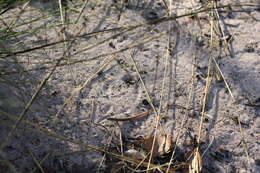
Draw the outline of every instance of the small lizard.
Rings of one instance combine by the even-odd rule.
[[[145,111],[147,112],[140,113],[135,115],[131,117],[121,118],[108,118],[108,120],[113,121],[127,121],[134,120],[144,117],[148,115],[150,111]]]

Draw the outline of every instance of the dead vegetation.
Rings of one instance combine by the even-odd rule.
[[[0,96],[0,140],[0,172],[153,172],[182,173],[255,171],[259,166],[257,153],[251,154],[258,146],[252,122],[259,121],[259,96],[242,98],[233,92],[228,71],[223,71],[223,62],[235,59],[240,49],[234,50],[234,39],[239,36],[231,32],[227,27],[236,27],[236,24],[229,24],[224,21],[241,17],[259,26],[259,12],[260,4],[256,2],[208,1],[191,1],[147,0],[141,1],[127,0],[96,1],[90,0],[59,1],[27,0],[15,2],[1,0],[0,5]],[[240,111],[251,116],[247,122],[239,115]],[[251,138],[256,140],[250,143],[245,131],[250,127]],[[247,51],[256,53],[259,40],[255,40],[255,46]],[[223,168],[221,169],[215,162],[220,162]],[[240,141],[229,141],[234,137]],[[218,104],[218,96],[222,99]],[[248,99],[250,103],[243,103]]]

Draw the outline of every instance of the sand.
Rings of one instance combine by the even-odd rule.
[[[194,142],[198,137],[205,88],[208,78],[212,80],[208,93],[202,127],[200,151],[203,156],[203,172],[235,173],[246,172],[259,172],[260,168],[259,134],[260,130],[260,13],[259,8],[246,6],[242,10],[239,6],[220,10],[220,25],[226,37],[213,34],[213,44],[210,43],[211,37],[209,18],[209,12],[198,14],[199,22],[190,17],[183,17],[173,20],[132,28],[125,33],[121,28],[156,20],[164,17],[168,14],[160,0],[132,1],[130,5],[120,4],[121,1],[96,1],[90,0],[77,24],[73,24],[77,18],[83,3],[79,1],[68,2],[68,7],[78,8],[77,13],[70,8],[67,18],[70,22],[63,30],[60,19],[58,2],[38,1],[29,4],[20,16],[21,6],[16,7],[1,15],[1,27],[5,28],[4,22],[8,24],[18,16],[15,26],[9,32],[27,31],[22,34],[1,39],[0,44],[1,52],[11,49],[16,55],[1,54],[0,65],[0,141],[4,140],[14,124],[15,117],[19,116],[44,79],[48,75],[55,64],[60,58],[65,57],[48,80],[8,142],[0,153],[0,160],[8,160],[14,167],[10,168],[0,161],[0,172],[9,172],[13,169],[19,172],[40,171],[37,167],[35,159],[39,162],[44,159],[41,165],[45,172],[112,172],[118,161],[108,154],[91,149],[86,151],[86,145],[97,146],[120,155],[120,133],[126,145],[129,138],[144,138],[155,135],[156,115],[153,111],[143,118],[116,123],[107,119],[112,117],[121,118],[129,117],[152,109],[149,98],[162,117],[158,129],[165,134],[172,135],[175,143],[179,133],[180,137],[176,145],[183,156],[194,149]],[[178,16],[185,14],[202,6],[200,1],[172,1],[172,16]],[[58,41],[64,39],[64,33],[68,39],[82,34],[78,39],[68,42],[68,57],[64,56],[64,43],[58,44],[22,53],[20,51]],[[223,3],[260,4],[256,1],[219,1]],[[209,76],[207,74],[210,57],[214,74]],[[53,137],[52,132],[66,138]],[[42,19],[33,22],[23,23],[38,18]],[[38,129],[45,129],[44,133],[40,133]],[[225,45],[225,38],[228,42],[228,49]],[[125,145],[124,151],[130,148]],[[66,102],[71,95],[72,99]],[[60,111],[66,101],[65,107]],[[100,69],[106,63],[106,67]]]

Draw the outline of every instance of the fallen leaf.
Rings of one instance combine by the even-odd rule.
[[[172,151],[173,147],[173,143],[172,136],[170,135],[162,134],[164,135],[159,135],[155,137],[155,136],[151,136],[147,138],[140,140],[137,141],[142,143],[144,148],[142,148],[148,152],[150,152],[152,149],[154,138],[155,138],[155,143],[154,145],[152,157],[161,156],[168,153]]]

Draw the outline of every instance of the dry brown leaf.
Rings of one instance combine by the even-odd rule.
[[[142,140],[137,141],[140,142],[143,144],[144,148],[147,152],[149,152],[153,149],[152,148],[154,138],[155,138],[155,142],[153,150],[153,157],[160,156],[168,153],[172,151],[173,147],[173,143],[172,136],[170,135],[162,134],[164,135],[159,135],[155,137],[155,136],[151,136]]]

